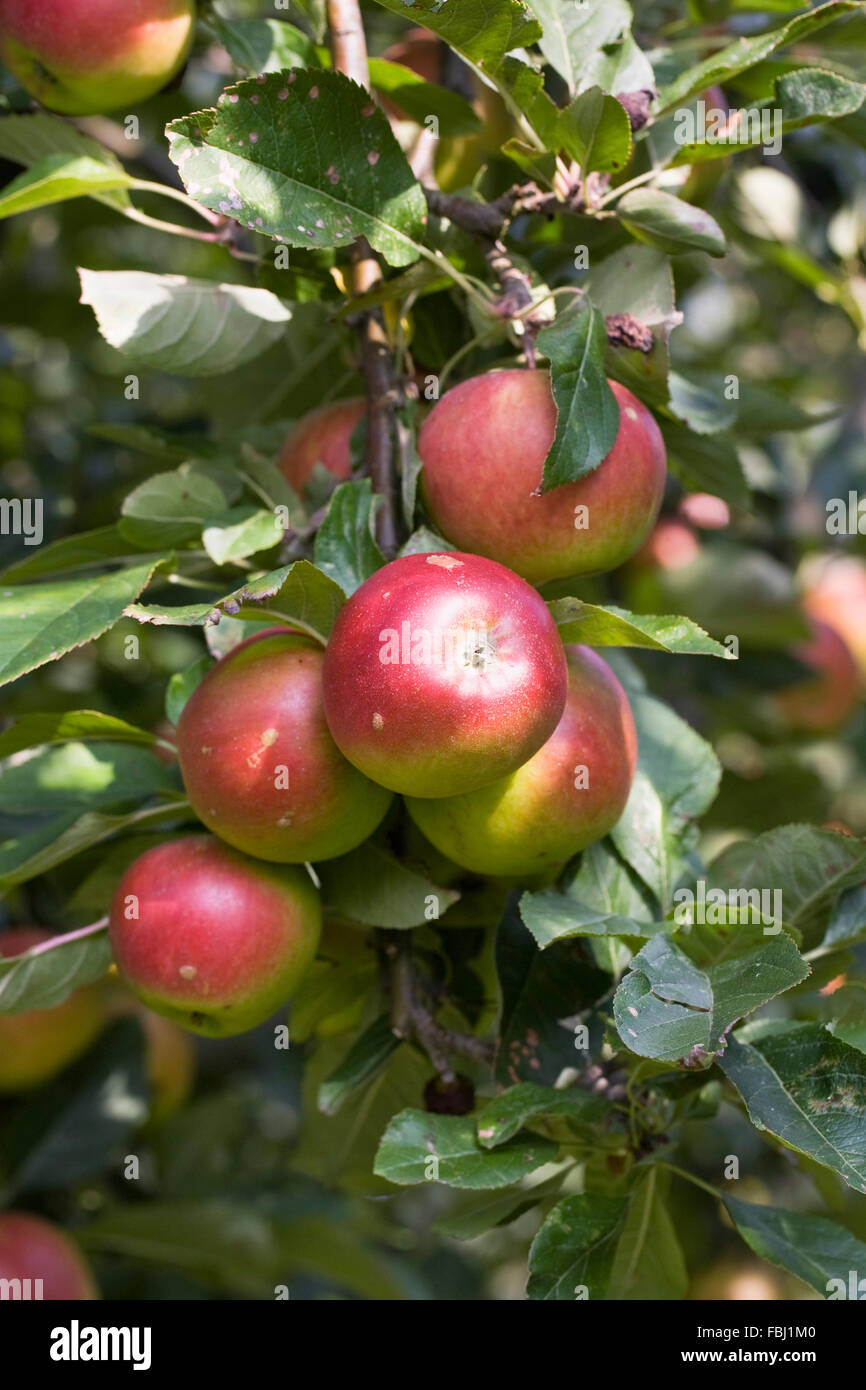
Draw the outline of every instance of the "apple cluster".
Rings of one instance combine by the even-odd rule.
[[[432,521],[454,549],[404,555],[383,566],[347,600],[324,649],[305,633],[286,625],[257,632],[220,659],[191,694],[177,724],[178,758],[189,802],[208,832],[157,845],[132,864],[117,887],[109,921],[115,960],[128,985],[148,1007],[190,1030],[218,1037],[253,1028],[291,997],[316,955],[323,913],[309,865],[347,855],[380,827],[397,795],[427,842],[464,872],[497,878],[555,875],[573,855],[609,832],[624,810],[635,771],[638,741],[628,699],[610,667],[590,648],[565,645],[537,585],[546,580],[615,567],[643,543],[659,512],[666,467],[661,435],[651,415],[627,390],[612,383],[620,409],[619,435],[609,455],[592,475],[540,495],[543,468],[557,424],[548,374],[510,369],[471,379],[452,389],[432,409],[420,434],[423,497]],[[350,438],[365,404],[348,400],[313,412],[293,430],[280,461],[287,480],[301,492],[318,462],[339,479],[350,476]]]

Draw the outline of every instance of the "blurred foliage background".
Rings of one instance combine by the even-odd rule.
[[[816,563],[830,555],[856,561],[835,605],[838,626],[861,631],[860,681],[866,667],[866,533],[828,537],[826,503],[866,489],[866,114],[792,133],[776,157],[746,151],[685,173],[691,201],[706,207],[729,234],[730,252],[721,263],[690,255],[675,258],[676,300],[685,318],[672,337],[673,366],[693,379],[735,376],[752,392],[733,432],[721,431],[715,390],[703,433],[707,458],[685,460],[699,482],[737,453],[753,506],[695,507],[673,473],[659,530],[646,550],[620,572],[581,585],[580,596],[642,611],[687,613],[718,637],[743,635],[739,665],[635,653],[628,662],[716,747],[725,769],[721,790],[703,825],[705,851],[796,819],[866,834],[866,723],[860,699],[840,729],[792,728],[774,706],[773,694],[811,675],[797,655]],[[403,1104],[419,1105],[430,1068],[406,1047],[370,1090],[329,1121],[310,1108],[302,1126],[301,1099],[341,1056],[343,1024],[356,1022],[354,997],[315,1008],[287,1051],[274,1049],[272,1026],[224,1043],[195,1039],[196,1074],[185,1104],[155,1124],[145,1031],[111,984],[108,1029],[69,1075],[22,1099],[0,1100],[4,1183],[18,1200],[77,1229],[107,1298],[269,1297],[284,1283],[293,1298],[513,1299],[523,1297],[527,1245],[539,1221],[533,1212],[475,1237],[460,1194],[433,1185],[399,1192],[370,1175],[372,1153],[386,1121]],[[0,222],[0,492],[45,498],[45,541],[112,523],[131,488],[206,438],[226,457],[246,442],[275,453],[291,421],[315,404],[360,390],[353,337],[332,320],[328,254],[293,253],[289,298],[306,299],[279,347],[222,380],[143,372],[139,399],[126,399],[124,370],[79,299],[76,268],[135,268],[253,284],[257,271],[225,250],[131,224],[94,199],[80,199]],[[3,715],[88,706],[154,729],[164,722],[165,681],[202,655],[200,632],[120,623],[105,637],[16,682],[5,694]],[[741,1158],[743,1199],[808,1210],[820,1199],[866,1241],[866,1202],[825,1171],[766,1144],[709,1083],[677,1161],[713,1179],[721,1152]],[[682,1184],[677,1222],[697,1297],[809,1297],[806,1287],[751,1257],[702,1192]],[[161,133],[167,120],[212,103],[234,70],[203,13],[201,42],[181,81],[142,108],[140,139],[128,142],[120,123],[99,117],[80,122],[145,177],[176,183]],[[35,922],[55,932],[94,920],[109,885],[142,844],[130,839],[91,851],[13,891],[0,906],[0,925]],[[687,5],[636,3],[635,35],[662,72],[713,35],[695,25],[725,24],[727,35],[752,32],[789,6],[692,0]],[[591,263],[623,246],[621,229],[523,216],[511,231],[521,255],[549,284],[583,283],[570,248],[588,241]],[[452,140],[438,157],[442,185],[497,196],[515,177],[488,108],[482,133]],[[409,328],[415,365],[434,370],[467,340],[462,305],[449,288],[417,300]],[[68,812],[93,803],[103,764],[122,753],[44,751],[41,785],[62,786]],[[45,809],[12,766],[0,782],[0,832],[37,838],[59,812],[56,795]],[[101,809],[122,810],[158,783],[180,786],[175,767],[124,748],[123,797],[110,776]],[[866,64],[866,21],[856,20],[824,38],[815,60],[862,81]],[[364,6],[372,52],[382,53],[406,27],[373,3]],[[467,375],[504,359],[508,345],[477,347],[460,368]],[[730,106],[748,104],[757,78],[748,72],[721,93]],[[265,2],[219,1],[216,12],[237,17],[271,14]],[[114,1124],[93,1123],[96,1099],[113,1087]],[[11,110],[27,110],[28,97],[6,78],[0,96]],[[373,968],[363,945],[333,937],[331,950],[357,952],[360,972]],[[316,33],[315,0],[284,16]],[[1,537],[5,564],[28,555],[15,537]],[[799,1016],[821,1017],[826,998],[812,993]],[[136,1182],[122,1176],[126,1154],[140,1160]],[[852,972],[866,968],[866,947],[852,954]],[[18,166],[0,163],[0,184],[16,176]],[[137,659],[126,658],[130,634],[141,643]],[[267,260],[258,281],[276,289]]]

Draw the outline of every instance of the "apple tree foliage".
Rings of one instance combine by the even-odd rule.
[[[476,1261],[522,1267],[532,1299],[681,1299],[717,1241],[739,1235],[748,1251],[826,1298],[830,1282],[866,1265],[866,738],[859,714],[839,738],[785,736],[764,721],[766,696],[802,674],[789,648],[805,631],[794,572],[811,549],[865,550],[861,535],[827,539],[823,505],[866,477],[859,408],[865,376],[866,4],[836,0],[802,10],[795,0],[575,5],[571,0],[373,0],[365,6],[372,95],[335,68],[320,0],[281,10],[221,2],[201,7],[196,49],[183,81],[129,115],[72,122],[34,107],[9,78],[0,115],[3,326],[0,353],[4,496],[45,499],[44,543],[11,546],[0,580],[0,674],[7,696],[0,746],[0,878],[9,922],[35,915],[62,935],[54,948],[0,964],[0,1011],[49,1008],[111,967],[103,918],[118,875],[143,849],[195,824],[171,756],[172,726],[211,662],[260,625],[288,622],[324,644],[345,599],[384,562],[361,425],[353,438],[355,476],[332,492],[322,469],[303,503],[275,466],[290,422],[327,399],[364,392],[358,325],[375,312],[404,394],[393,419],[403,553],[440,548],[418,499],[418,412],[450,381],[537,355],[550,364],[560,421],[544,489],[584,476],[607,454],[616,426],[605,376],[626,383],[657,415],[670,457],[669,511],[692,492],[724,499],[732,518],[648,605],[639,568],[544,590],[565,639],[603,648],[629,692],[641,740],[638,774],[622,821],[550,885],[486,883],[424,861],[392,819],[360,850],[317,868],[326,910],[350,928],[318,962],[291,1006],[289,1051],[274,1048],[273,1030],[203,1049],[203,1080],[192,1102],[158,1134],[140,1133],[149,1088],[138,1025],[121,1018],[57,1081],[0,1109],[0,1190],[5,1201],[82,1202],[78,1236],[96,1260],[123,1252],[115,1292],[269,1297],[283,1281],[379,1298],[478,1295]],[[381,943],[409,933],[428,996],[427,1028],[401,1042],[391,1029]],[[780,895],[775,927],[682,920],[677,892],[698,887]],[[470,1103],[428,1107],[439,1029],[475,1035],[490,1051],[456,1061]],[[720,103],[776,121],[782,152],[768,153],[760,119],[719,142],[702,141],[703,111]],[[381,55],[413,24],[440,38],[440,82]],[[352,248],[364,237],[383,276],[361,299],[351,297]],[[490,249],[496,239],[527,297],[507,304]],[[146,1156],[138,1184],[121,1176],[129,1146]],[[407,1211],[423,1248],[406,1255]]]

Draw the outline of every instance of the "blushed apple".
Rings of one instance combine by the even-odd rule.
[[[104,1025],[106,1018],[100,994],[96,988],[89,986],[74,991],[61,1004],[49,1009],[30,1010],[18,1013],[0,1013],[0,1092],[18,1092],[40,1085],[64,1069],[92,1043]],[[0,933],[0,956],[8,958],[20,955],[51,940],[51,932],[31,927],[15,927]]]
[[[553,734],[533,757],[506,778],[465,795],[433,800],[406,797],[407,810],[421,831],[440,852],[472,872],[492,876],[531,876],[561,864],[611,831],[625,808],[636,767],[637,735],[631,710],[622,686],[607,663],[590,647],[568,646],[569,690],[564,712]]]
[[[174,77],[187,58],[192,43],[195,23],[195,0],[45,0],[0,0],[0,58],[21,84],[49,109],[68,115],[92,115],[130,107],[156,93]]]
[[[343,756],[330,734],[325,717],[322,692],[323,651],[318,642],[288,629],[271,629],[248,638],[217,663],[196,688],[182,711],[177,730],[177,750],[186,790],[197,815],[209,829],[236,848],[262,859],[285,863],[325,860],[347,853],[368,838],[383,819],[393,796],[367,778]]]
[[[289,1000],[314,959],[321,930],[321,908],[318,894],[305,870],[268,865],[247,858],[209,835],[196,835],[162,844],[146,851],[124,872],[115,892],[110,913],[109,934],[117,967],[132,992],[150,1008],[193,1032],[220,1037],[243,1032],[258,1025]]]
[[[334,740],[352,764],[383,786],[422,798],[452,795],[490,783],[516,769],[539,749],[555,728],[566,702],[567,670],[562,642],[546,604],[528,584],[504,567],[480,556],[448,552],[405,556],[386,565],[363,584],[340,611],[326,650],[323,677],[325,712]]]
[[[296,493],[301,493],[317,462],[341,482],[351,477],[351,436],[357,424],[366,413],[366,401],[362,398],[350,398],[322,406],[301,417],[288,436],[278,461],[278,465],[284,476]]]
[[[30,1297],[54,1301],[92,1301],[99,1297],[93,1277],[83,1256],[63,1230],[42,1218],[23,1211],[0,1211],[0,1281],[30,1281]]]
[[[651,531],[660,509],[666,478],[666,456],[662,435],[651,413],[631,392],[614,381],[610,383],[620,410],[620,428],[612,450],[590,475],[540,495],[544,463],[554,441],[557,413],[547,372],[509,369],[471,378],[450,389],[431,411],[419,435],[419,453],[423,463],[422,494],[435,526],[454,545],[503,563],[533,583],[615,569],[637,551]]]

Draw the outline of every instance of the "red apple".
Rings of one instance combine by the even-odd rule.
[[[317,642],[287,629],[272,629],[245,640],[214,666],[189,698],[178,723],[177,746],[182,775],[193,808],[207,827],[234,847],[259,858],[288,864],[333,858],[356,848],[378,827],[392,800],[391,794],[362,775],[341,753],[327,728],[322,697],[323,652]]]
[[[460,548],[496,559],[534,583],[616,568],[639,549],[656,521],[665,485],[666,459],[663,438],[650,412],[631,392],[614,381],[610,383],[620,409],[620,428],[614,447],[597,469],[582,479],[539,496],[544,463],[554,440],[557,415],[547,372],[510,369],[472,378],[449,390],[431,411],[419,435],[423,495],[432,519],[443,535]]]
[[[774,705],[784,722],[792,729],[817,735],[833,733],[850,717],[860,700],[859,675],[856,664],[848,646],[834,629],[821,620],[810,617],[811,638],[793,647],[792,654],[815,673],[815,679],[805,679],[774,696]]]
[[[131,107],[160,90],[181,68],[192,44],[195,20],[195,0],[46,0],[0,0],[0,57],[21,84],[48,108],[69,115],[87,115]]]
[[[194,1032],[212,1036],[229,1036],[255,1027],[288,1001],[314,959],[321,929],[321,909],[318,895],[304,869],[272,867],[247,858],[209,836],[200,835],[161,844],[143,853],[126,871],[116,889],[111,909],[109,933],[116,963],[131,990],[148,1007]]]
[[[299,420],[287,438],[278,462],[279,468],[296,493],[301,493],[317,462],[321,464],[339,480],[348,480],[351,474],[350,442],[353,431],[366,412],[366,401],[362,398],[350,398],[312,410]]]
[[[391,562],[366,581],[341,610],[326,650],[323,678],[325,712],[334,740],[353,764],[385,787],[423,797],[447,796],[485,785],[514,770],[534,754],[555,728],[565,704],[568,672],[561,640],[546,604],[528,584],[499,564],[474,555],[450,552],[406,556]]]
[[[696,527],[707,530],[718,530],[726,528],[730,523],[731,518],[729,506],[723,499],[711,494],[703,493],[691,493],[683,497],[678,506],[679,514]]]
[[[99,1033],[106,1019],[100,994],[93,986],[74,991],[63,1003],[53,1008],[14,1013],[0,1013],[0,1092],[16,1092],[34,1087],[56,1075],[86,1049]],[[7,958],[22,954],[50,940],[52,933],[32,927],[9,928],[0,935],[0,956]]]
[[[807,561],[803,574],[804,605],[809,615],[831,626],[848,645],[858,665],[862,678],[866,679],[866,562],[854,555],[816,556]]]
[[[568,647],[569,691],[564,713],[551,737],[529,761],[505,778],[468,794],[435,800],[406,798],[407,810],[423,833],[441,853],[474,873],[498,877],[536,874],[561,864],[609,832],[621,816],[631,788],[637,757],[637,735],[629,703],[620,683],[606,662],[588,647]]]
[[[692,528],[676,518],[662,518],[654,528],[651,534],[634,558],[633,563],[634,569],[646,565],[666,571],[671,571],[683,568],[698,558],[701,552],[701,546]]]
[[[0,1281],[30,1281],[28,1298],[58,1301],[93,1301],[99,1296],[91,1273],[83,1257],[65,1232],[42,1218],[20,1211],[0,1212]],[[25,1286],[20,1293],[9,1296],[25,1297]]]

